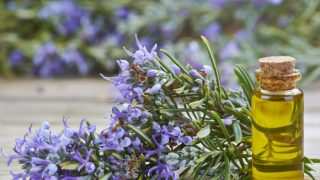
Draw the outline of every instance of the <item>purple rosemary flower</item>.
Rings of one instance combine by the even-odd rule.
[[[57,51],[55,45],[51,42],[47,42],[49,43],[46,43],[37,49],[37,50],[33,59],[33,64],[35,65],[39,65],[43,64],[46,60],[52,57],[56,57],[56,53]]]
[[[21,157],[25,155],[24,147],[26,140],[26,134],[24,138],[16,138],[15,143],[16,144],[14,148],[13,147],[13,151],[17,154],[10,155],[6,153],[1,149],[1,154],[5,156],[7,158],[8,158],[7,162],[7,166],[9,166],[12,162],[13,160]]]
[[[201,78],[201,76],[197,70],[192,69],[192,70],[189,71],[190,75],[194,78]]]
[[[100,151],[113,150],[120,152],[125,150],[123,149],[131,145],[131,139],[125,135],[127,134],[123,128],[118,128],[114,133],[112,129],[108,129],[102,132],[100,136],[100,142],[102,142],[102,147]],[[107,134],[107,138],[103,137]]]
[[[223,86],[227,86],[230,85],[230,79],[229,77],[233,75],[233,68],[230,64],[225,62],[221,62],[220,64],[219,62],[219,67],[221,75],[221,82]]]
[[[92,173],[95,169],[95,165],[89,161],[91,151],[87,151],[86,158],[82,159],[78,152],[80,150],[86,149],[84,145],[90,141],[87,142],[88,138],[82,138],[89,136],[84,136],[85,131],[93,133],[95,132],[95,126],[84,126],[85,120],[81,120],[79,131],[74,131],[66,124],[66,120],[64,119],[64,133],[55,133],[50,130],[50,124],[46,121],[42,123],[41,128],[37,130],[33,133],[30,126],[27,134],[22,138],[16,138],[16,145],[12,150],[16,153],[13,155],[8,155],[2,151],[2,154],[8,158],[8,166],[14,159],[18,159],[19,163],[26,169],[25,173],[17,173],[11,172],[13,179],[50,179],[54,180],[64,177],[72,174],[61,172],[60,164],[65,160],[69,160],[73,158],[80,162],[79,171],[85,166],[87,172]],[[71,156],[71,152],[75,152]]]
[[[25,58],[23,53],[19,50],[15,50],[11,52],[10,51],[9,58],[9,62],[11,66],[18,66],[22,64],[24,62]]]
[[[87,42],[91,43],[95,43],[98,39],[98,35],[99,35],[103,27],[104,23],[104,21],[102,17],[98,17],[95,21],[91,19],[93,18],[89,16],[83,16],[81,20],[82,31],[81,35],[82,39],[86,41]]]
[[[74,132],[67,124],[67,120],[65,119],[63,119],[64,129],[64,134],[67,138],[71,138],[74,134]]]
[[[265,6],[269,4],[276,6],[280,5],[282,2],[282,0],[254,0],[253,3],[256,7],[261,7]]]
[[[57,179],[55,174],[56,174],[58,169],[57,166],[50,161],[46,159],[41,159],[37,157],[32,157],[31,160],[32,167],[30,170],[30,177],[31,179],[35,178],[48,179]]]
[[[129,66],[129,62],[125,60],[118,60],[116,61],[121,70],[124,71],[128,70]]]
[[[157,46],[157,44],[154,45],[150,52],[148,51],[146,47],[142,45],[138,39],[137,35],[135,36],[136,40],[136,43],[138,47],[138,50],[134,53],[132,53],[125,48],[124,49],[126,53],[130,56],[134,58],[134,63],[138,64],[142,64],[145,61],[157,58],[158,57],[156,52]]]
[[[35,65],[36,71],[37,74],[43,77],[59,76],[63,74],[64,72],[64,63],[63,61],[57,52],[56,48],[54,44],[50,42],[48,42],[37,49],[33,59],[33,64]]]
[[[128,118],[128,121],[131,122],[132,122],[133,119],[140,117],[142,113],[140,112],[142,111],[138,108],[134,108],[130,110],[130,114]]]
[[[203,35],[209,39],[207,40],[213,41],[211,40],[215,40],[219,35],[221,30],[221,25],[219,23],[215,22],[211,24],[206,27],[205,28],[202,32]]]
[[[61,149],[64,149],[66,145],[70,144],[69,143],[69,140],[62,134],[57,134],[50,131],[49,127],[50,127],[49,123],[45,122],[44,121],[41,128],[37,130],[35,135],[32,135],[31,131],[30,133],[29,131],[29,136],[31,136],[31,141],[26,141],[25,147],[29,149],[32,148],[33,148],[41,150],[46,150],[54,152],[56,152]]]
[[[206,76],[210,76],[212,72],[212,68],[210,66],[206,65],[204,65],[203,68],[204,72],[208,75]]]
[[[220,9],[223,8],[228,1],[229,0],[209,0],[209,2],[212,6],[212,7],[216,9]]]
[[[229,116],[226,118],[222,119],[224,124],[227,126],[230,126],[235,119],[234,116]]]
[[[135,147],[140,147],[141,145],[141,141],[139,137],[137,136],[133,141],[132,139],[131,144]]]
[[[15,173],[12,171],[10,171],[10,173],[12,177],[14,180],[27,179],[28,177],[28,175],[23,173]]]
[[[128,79],[130,76],[130,72],[128,71],[123,71],[122,73],[117,76],[113,77],[107,77],[101,74],[102,77],[107,80],[112,82],[117,90],[122,96],[125,100],[127,100],[132,101],[136,96],[137,95],[132,92],[132,88],[131,84],[128,83]]]
[[[121,105],[123,106],[119,106],[119,108],[113,107],[115,108],[112,108],[113,115],[113,119],[115,122],[119,122],[117,121],[121,120],[127,123],[132,123],[133,120],[137,119],[141,116],[143,115],[140,108],[136,107],[135,108],[131,108],[131,105],[126,103],[125,103]]]
[[[86,119],[82,119],[84,120],[81,120],[80,125],[78,132],[75,132],[75,134],[79,137],[84,137],[86,131],[90,133],[94,133],[96,130],[96,126],[94,125],[87,126],[83,125],[88,121]],[[67,127],[66,123],[65,126],[66,127]]]
[[[64,73],[64,69],[63,64],[61,60],[62,59],[54,59],[52,60],[46,61],[40,68],[38,71],[38,73],[41,77],[45,77],[60,76]]]
[[[156,74],[160,71],[153,69],[147,71],[147,75],[148,77],[152,77],[156,76]]]
[[[151,88],[149,91],[150,94],[152,95],[157,93],[161,91],[162,89],[162,88],[161,84],[157,83],[159,84],[156,84],[152,87]]]
[[[236,57],[240,52],[239,45],[238,46],[237,42],[233,41],[229,41],[225,47],[220,51],[219,56],[223,59],[227,59]]]
[[[148,49],[152,48],[153,45],[151,40],[147,37],[141,37],[140,39],[139,37],[140,44],[141,44],[147,48]]]
[[[169,165],[165,164],[163,164],[159,162],[158,165],[153,167],[148,170],[148,176],[151,176],[154,172],[158,178],[158,179],[162,179],[164,178],[166,180],[170,180],[170,179],[174,180],[178,180],[179,178],[179,174],[177,172],[173,171],[171,167]]]
[[[67,0],[69,1],[51,1],[44,7],[39,11],[38,16],[42,19],[52,19],[55,24],[56,28],[59,32],[59,33],[63,35],[67,35],[76,31],[80,26],[82,17],[88,16],[89,12],[85,10],[85,9],[78,5],[72,0]]]
[[[181,74],[181,72],[180,68],[176,65],[170,65],[170,67],[171,71],[175,74]]]
[[[122,20],[126,20],[128,17],[130,13],[130,9],[125,7],[121,7],[119,8],[118,8],[114,11],[116,15],[117,18]]]
[[[19,6],[17,3],[18,2],[10,1],[6,4],[6,8],[9,10],[15,10],[20,7]]]
[[[173,37],[174,33],[175,34],[177,27],[177,25],[170,23],[166,23],[168,24],[165,24],[159,27],[160,28],[160,32],[163,38],[164,37]]]
[[[144,93],[143,89],[139,87],[135,87],[133,90],[136,96],[141,103],[145,102],[144,101],[143,97],[142,96]]]
[[[11,172],[14,179],[24,178],[37,179],[57,179],[58,175],[58,169],[57,165],[61,162],[61,158],[60,153],[66,154],[66,147],[70,144],[70,139],[63,134],[54,133],[50,131],[50,124],[47,122],[43,122],[41,128],[39,129],[33,134],[30,126],[27,134],[22,138],[16,138],[16,145],[12,150],[17,154],[9,155],[3,152],[1,153],[8,158],[8,164],[9,166],[13,159],[18,159],[21,164],[28,170],[25,174],[21,173],[15,173]]]
[[[128,116],[127,112],[130,107],[131,106],[125,103],[122,106],[122,108],[119,111],[119,108],[115,107],[112,108],[113,117],[114,121],[118,122],[121,118],[122,119],[128,118]],[[127,109],[123,110],[124,109],[123,107],[127,107],[125,108]]]
[[[77,160],[77,161],[81,163],[78,168],[79,173],[85,166],[85,170],[89,173],[90,173],[94,172],[95,168],[95,167],[94,163],[93,163],[89,161],[90,159],[91,153],[92,155],[92,150],[91,150],[86,153],[86,157],[84,160],[81,156],[77,150],[76,149],[74,156],[73,154],[73,158]]]
[[[105,38],[105,41],[108,43],[112,44],[119,45],[123,43],[125,38],[124,39],[124,35],[123,35],[118,32],[110,32],[112,33],[108,33]]]
[[[75,49],[70,49],[61,54],[62,61],[68,66],[69,66],[70,70],[73,66],[76,66],[78,70],[80,75],[84,75],[88,74],[89,70],[89,67],[86,61],[80,52]]]
[[[137,99],[141,102],[143,102],[143,98],[142,96],[144,93],[143,89],[140,87],[133,87],[130,83],[128,79],[130,78],[129,65],[128,61],[124,60],[117,60],[117,62],[119,66],[122,71],[122,73],[115,77],[106,77],[102,75],[101,76],[105,79],[109,81],[112,81],[117,90],[120,92],[125,101],[127,101],[131,102],[135,99]],[[118,100],[121,101],[121,100],[122,99]]]
[[[280,5],[282,2],[282,0],[268,0],[268,2],[274,5]]]
[[[162,128],[158,123],[154,122],[153,123],[153,127],[154,133],[152,136],[153,140],[157,147],[155,150],[147,150],[145,151],[146,155],[146,158],[148,158],[153,155],[156,154],[158,154],[162,152],[166,149],[166,145],[170,142],[173,142],[178,145],[182,143],[186,145],[190,144],[192,142],[192,138],[189,136],[184,136],[184,135],[181,131],[181,129],[177,126],[173,126],[169,125],[167,126],[163,125]]]
[[[62,134],[57,134],[50,131],[50,124],[47,122],[43,122],[41,128],[37,130],[35,134],[33,134],[31,130],[31,125],[29,128],[29,132],[23,137],[25,138],[17,138],[16,141],[16,145],[13,149],[13,151],[17,154],[11,155],[6,154],[2,150],[2,154],[8,158],[7,166],[8,165],[9,166],[14,159],[24,159],[28,154],[32,153],[35,158],[39,155],[44,151],[46,152],[55,153],[61,150],[64,150],[65,148],[69,143],[70,142],[68,138]],[[52,170],[53,166],[51,165],[50,164],[49,160],[44,160],[46,161],[46,165],[50,165],[48,170],[50,170],[49,173],[53,171]],[[38,159],[34,159],[34,164],[35,163],[39,163]],[[30,162],[32,165],[33,161]],[[43,171],[45,169],[39,170]],[[40,161],[43,162],[45,161]]]
[[[132,81],[132,76],[130,71],[129,70],[129,65],[127,61],[123,60],[118,60],[117,62],[118,64],[122,70],[121,74],[115,77],[105,77],[102,75],[106,80],[108,80],[112,81],[116,88],[121,94],[124,100],[124,101],[120,99],[119,101],[122,102],[128,101],[131,102],[135,99],[136,99],[141,102],[145,101],[142,99],[143,93],[143,87],[141,84],[135,85],[131,84],[133,80]],[[138,65],[143,63],[146,61],[151,61],[153,64],[157,63],[156,61],[152,61],[150,60],[154,60],[157,56],[157,53],[155,52],[157,45],[154,45],[154,46],[150,52],[148,51],[146,47],[142,45],[136,35],[136,41],[138,48],[138,50],[134,53],[129,52],[129,51],[124,48],[125,52],[130,56],[134,57],[134,63]],[[161,89],[161,85],[156,84],[150,89],[147,90],[152,93],[156,93],[160,91]],[[165,73],[160,71],[154,70],[150,70],[149,75],[150,76],[155,76],[157,73],[161,74],[161,75]]]
[[[165,72],[158,70],[152,69],[147,71],[147,76],[150,77],[161,76],[165,75]]]

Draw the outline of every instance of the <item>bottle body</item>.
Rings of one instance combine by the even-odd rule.
[[[252,98],[252,115],[253,119],[252,130],[252,148],[253,164],[252,173],[253,179],[260,180],[281,180],[285,179],[296,180],[303,180],[304,176],[303,159],[303,93],[300,89],[295,89],[284,91],[276,91],[276,92],[264,90],[257,87]]]

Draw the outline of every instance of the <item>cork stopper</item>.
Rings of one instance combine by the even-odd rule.
[[[299,80],[301,76],[299,71],[295,69],[295,58],[288,56],[273,56],[269,57],[259,58],[260,69],[256,71],[256,78],[259,82],[261,88],[266,90],[273,91],[284,91],[294,89],[296,86],[296,81],[298,81]]]
[[[291,74],[294,72],[295,62],[295,58],[288,56],[272,56],[268,57],[260,58],[259,61],[261,70],[264,74],[273,76],[276,75],[286,75]]]

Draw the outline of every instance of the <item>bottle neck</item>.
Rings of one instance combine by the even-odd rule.
[[[300,72],[297,70],[290,74],[280,75],[268,75],[264,74],[261,70],[257,70],[255,74],[255,76],[257,80],[259,83],[261,89],[272,92],[276,92],[287,91],[291,90],[296,89],[296,84],[299,79],[300,81],[301,76]]]

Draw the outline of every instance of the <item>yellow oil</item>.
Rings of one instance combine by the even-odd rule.
[[[272,92],[258,89],[256,89],[252,98],[252,114],[253,118],[252,131],[252,152],[253,162],[252,175],[254,180],[303,180],[304,176],[303,161],[303,94],[301,90],[297,89],[281,92]]]

